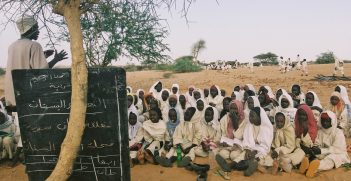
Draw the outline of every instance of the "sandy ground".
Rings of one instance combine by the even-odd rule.
[[[178,83],[182,92],[186,90],[189,84],[201,88],[208,88],[212,85],[215,84],[226,90],[229,95],[235,85],[243,85],[249,83],[253,84],[257,91],[260,85],[270,85],[274,91],[278,88],[284,88],[289,91],[292,85],[296,83],[301,85],[303,92],[307,92],[308,90],[312,90],[316,92],[321,100],[323,106],[327,105],[330,96],[336,85],[341,84],[348,88],[349,95],[351,95],[350,91],[351,87],[351,82],[340,81],[330,82],[324,82],[310,81],[316,74],[331,75],[334,64],[328,65],[309,65],[309,76],[300,76],[300,72],[296,71],[280,74],[277,67],[265,67],[255,68],[254,73],[249,73],[247,69],[243,68],[236,70],[232,70],[228,73],[224,73],[219,71],[205,71],[194,73],[173,74],[170,78],[163,78],[163,74],[168,72],[158,71],[127,72],[127,81],[129,85],[133,87],[135,92],[139,87],[147,91],[153,83],[158,80],[162,81],[164,87],[170,88],[173,83]],[[181,180],[185,181],[192,180],[196,180],[196,174],[192,172],[179,168],[163,168],[159,166],[147,164],[148,165],[138,165],[131,169],[132,181],[144,181],[165,180],[169,181],[176,180]],[[331,171],[321,172],[314,179],[309,179],[293,170],[292,174],[282,173],[276,176],[269,174],[264,174],[257,172],[252,176],[248,178],[243,176],[243,172],[233,172],[231,175],[231,180],[283,180],[287,181],[294,180],[311,180],[334,181],[351,180],[351,171],[345,171],[343,167]],[[27,180],[27,177],[24,171],[25,167],[21,165],[11,169],[6,167],[6,162],[0,165],[0,180],[8,181]],[[220,177],[214,174],[210,170],[208,180],[212,181],[219,180],[224,180]],[[351,76],[351,64],[346,64],[345,69],[345,74]],[[200,163],[208,163],[208,159],[200,158],[196,158],[195,162]],[[0,77],[0,96],[3,92],[3,77]],[[348,143],[351,144],[351,139],[347,139]]]

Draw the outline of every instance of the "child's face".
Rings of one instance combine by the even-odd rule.
[[[283,93],[281,89],[279,89],[276,93],[276,100],[280,100],[279,99],[282,94]]]
[[[279,129],[283,128],[285,123],[285,116],[282,114],[276,114],[275,119],[276,123],[276,127]]]
[[[174,109],[170,109],[172,110],[169,110],[169,115],[168,113],[169,119],[170,121],[175,122],[177,121],[177,114],[175,110]]]
[[[290,103],[289,103],[288,99],[284,98],[282,98],[281,101],[281,107],[284,108],[288,108]]]
[[[254,101],[252,97],[249,97],[247,100],[247,104],[249,109],[253,109],[254,107]]]
[[[192,111],[191,113],[190,109],[187,109],[184,114],[184,121],[190,121],[192,117]]]
[[[340,87],[338,85],[335,89],[335,91],[340,93],[341,91]]]
[[[192,96],[194,89],[195,88],[191,87],[187,90],[189,91],[189,95]]]
[[[143,99],[144,97],[144,92],[142,91],[140,91],[138,97],[139,95],[139,98]]]
[[[265,102],[265,95],[264,94],[260,94],[258,98],[258,99],[261,105],[262,104]]]
[[[229,110],[227,110],[231,113],[229,114],[234,114],[238,115],[238,108],[236,104],[233,103],[229,105]]]
[[[226,112],[227,111],[229,110],[229,106],[230,100],[226,99],[224,99],[223,102],[223,108]]]
[[[268,91],[263,85],[260,89],[262,92],[263,93],[268,94]]]
[[[133,113],[131,112],[129,115],[129,124],[131,125],[135,125],[137,122],[137,116]]]
[[[128,105],[128,109],[133,103],[133,97],[130,95],[128,95],[127,97]]]
[[[234,92],[232,92],[231,97],[232,100],[236,100],[236,96]]]
[[[335,106],[339,103],[340,100],[339,97],[335,96],[332,96],[330,99],[330,103]]]
[[[163,91],[161,95],[162,100],[165,101],[167,100],[169,96],[169,92],[167,91]]]
[[[178,92],[178,88],[177,87],[173,87],[172,90],[173,94],[176,94]]]
[[[158,107],[158,103],[157,100],[153,99],[151,100],[149,106],[150,104],[150,109],[154,109]]]
[[[216,97],[218,95],[218,91],[216,87],[214,86],[213,85],[210,89],[210,93],[212,97]]]
[[[300,93],[299,87],[297,86],[293,86],[292,89],[292,93],[296,96],[298,96]]]
[[[2,112],[0,112],[0,124],[1,124],[5,123],[6,119],[6,115]]]
[[[236,86],[234,89],[234,91],[235,91],[239,92],[240,90],[240,86]]]
[[[307,114],[303,109],[298,109],[298,114],[297,112],[298,119],[300,123],[307,122],[308,119]]]
[[[221,90],[221,96],[224,97],[225,97],[226,93],[226,91],[222,89]]]
[[[329,117],[327,118],[321,118],[321,124],[324,129],[328,129],[332,127],[331,120]]]
[[[260,118],[255,111],[250,111],[249,118],[250,123],[256,125],[254,126],[258,126],[262,123],[261,122]]]
[[[246,84],[243,89],[246,91],[250,89],[249,88]]]
[[[314,101],[314,95],[313,94],[309,92],[309,93],[306,94],[306,103],[308,106],[312,106]]]
[[[149,115],[151,122],[155,123],[159,122],[159,116],[157,112],[152,110],[149,112]]]
[[[243,101],[246,102],[249,96],[247,92],[246,91],[244,92]]]
[[[177,103],[177,99],[173,97],[172,96],[169,100],[169,104],[171,107],[175,107]]]
[[[197,101],[196,105],[197,103],[197,108],[200,112],[201,111],[204,109],[204,102],[202,100],[198,100],[200,101]]]
[[[195,91],[194,90],[193,95],[196,101],[197,100],[201,98],[201,95],[199,91]]]
[[[160,92],[162,89],[162,83],[160,81],[155,87],[155,89],[158,91],[156,92]]]
[[[179,101],[183,106],[186,102],[186,100],[184,95],[180,95],[179,97]]]
[[[207,97],[208,97],[209,94],[209,90],[208,89],[204,89],[204,96]]]
[[[208,122],[212,121],[213,119],[213,115],[214,117],[213,113],[214,114],[212,109],[210,108],[209,108],[205,110],[205,121]]]

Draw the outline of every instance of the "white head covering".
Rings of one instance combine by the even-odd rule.
[[[24,15],[20,17],[16,22],[17,27],[21,35],[23,35],[25,33],[35,25],[39,23],[34,19],[34,17],[33,16],[25,15]]]
[[[260,112],[261,124],[257,127],[259,127],[259,132],[257,138],[258,144],[256,144],[254,136],[254,125],[249,121],[247,121],[247,123],[244,129],[243,137],[242,146],[244,149],[257,150],[257,152],[256,157],[260,157],[265,156],[269,153],[273,139],[273,127],[264,109],[260,107]]]
[[[294,105],[292,97],[288,94],[282,94],[279,99],[279,102],[278,102],[281,109],[285,109],[287,108],[282,108],[281,105],[281,100],[284,98],[288,99],[289,103],[288,109],[289,108],[294,108]]]
[[[152,93],[153,93],[154,98],[159,99],[157,100],[161,100],[161,96],[162,90],[159,92],[157,92],[156,88],[155,90],[155,86],[159,83],[161,83],[161,81],[157,81],[150,87],[149,92]]]
[[[171,91],[170,93],[173,94],[173,90],[172,92],[173,87],[176,87],[177,89],[177,91],[175,95],[179,96],[180,92],[180,89],[179,84],[172,84]]]
[[[256,92],[254,86],[251,84],[246,84],[246,85],[249,89],[250,90],[254,92],[256,95]]]
[[[265,90],[266,88],[268,92],[268,96],[272,99],[276,98],[275,97],[275,96],[271,88],[271,87],[266,85],[265,87],[264,85]]]
[[[257,97],[255,96],[249,96],[248,99],[251,97],[253,99],[254,103],[254,107],[261,107],[260,104],[260,103]],[[247,101],[245,103],[244,110],[248,110],[248,106]]]
[[[317,94],[313,91],[309,91],[306,93],[312,93],[314,97],[314,101],[312,105],[312,106],[316,106],[317,107],[322,108],[322,106],[320,102],[320,100]]]
[[[138,113],[135,111],[128,110],[128,120],[129,120],[130,113],[134,113],[136,115],[136,119],[137,121],[135,125],[130,125],[129,122],[130,121],[128,121],[128,125],[129,139],[133,139],[136,135],[139,128],[140,127],[143,125],[138,121]]]
[[[141,91],[145,93],[146,92],[142,89],[138,89],[136,92],[136,94],[139,98],[139,94]]]
[[[344,103],[351,106],[351,103],[349,99],[346,87],[342,86],[343,85],[338,85],[338,87],[339,87],[341,91],[340,92],[342,100],[343,98]]]
[[[333,112],[328,110],[323,112],[322,111],[321,116],[323,113],[327,113],[329,118],[331,119],[331,123],[332,127],[331,127],[327,129],[326,129],[321,126],[321,129],[324,133],[332,135],[332,133],[334,133],[337,128],[337,121],[336,114]],[[321,119],[319,119],[319,125],[323,125],[321,123]]]
[[[285,89],[281,88],[278,88],[277,91],[278,93],[278,90],[282,90],[282,96],[284,94],[288,94],[288,93]],[[278,99],[277,101],[279,101]],[[280,98],[280,97],[279,96],[279,98]]]
[[[128,93],[132,93],[133,91],[133,90],[131,86],[127,86],[126,88],[128,92]],[[128,91],[129,88],[130,91]],[[139,96],[139,95],[138,94],[138,96]]]
[[[211,125],[215,130],[219,130],[220,128],[220,122],[218,121],[219,117],[219,113],[217,109],[215,107],[211,106],[206,106],[204,109],[202,117],[203,117],[203,123],[207,125]],[[213,113],[213,118],[210,122],[206,122],[205,117],[205,113],[206,109],[209,109],[207,108],[212,109]]]
[[[190,107],[195,107],[196,109],[196,101],[193,96],[193,92],[192,95],[190,95],[189,90],[191,88],[193,88],[195,92],[195,87],[194,85],[190,85],[188,88],[188,90],[186,92],[185,96],[187,103]]]

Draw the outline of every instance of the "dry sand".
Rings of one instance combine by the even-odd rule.
[[[321,100],[323,106],[327,105],[329,97],[336,85],[341,84],[348,88],[349,95],[351,95],[350,91],[351,87],[351,82],[340,81],[328,82],[323,82],[311,81],[312,77],[318,74],[331,75],[333,68],[333,64],[327,65],[309,65],[309,76],[300,76],[300,72],[296,71],[280,74],[277,67],[263,67],[255,68],[255,72],[251,74],[247,69],[243,68],[236,70],[232,70],[228,73],[223,73],[219,71],[205,71],[194,73],[173,74],[171,78],[163,78],[164,71],[151,71],[127,72],[127,79],[128,85],[132,86],[135,92],[139,87],[147,91],[156,80],[161,80],[164,86],[170,88],[173,83],[178,83],[182,92],[186,90],[188,85],[194,85],[200,88],[208,88],[214,84],[218,85],[228,93],[229,95],[235,85],[243,85],[249,83],[253,84],[257,89],[262,85],[270,85],[274,91],[278,88],[284,88],[289,91],[292,85],[296,83],[301,84],[303,92],[307,92],[308,90],[312,90],[316,92]],[[180,181],[196,180],[196,174],[186,170],[174,167],[172,168],[163,168],[159,166],[147,164],[148,165],[138,165],[131,169],[132,180],[137,181],[145,181],[164,180],[171,181],[182,180]],[[243,176],[243,172],[233,172],[231,175],[231,180],[283,180],[287,181],[294,180],[316,180],[329,181],[333,180],[340,181],[344,180],[346,181],[351,180],[351,171],[345,171],[343,167],[330,171],[322,172],[312,179],[308,179],[304,176],[294,171],[290,174],[285,173],[275,176],[268,174],[264,174],[257,172],[252,176],[248,178]],[[9,181],[28,180],[25,171],[25,167],[21,165],[11,169],[6,167],[6,163],[0,164],[0,180]],[[208,181],[223,180],[221,177],[215,175],[210,170]],[[351,64],[345,64],[345,74],[351,76]],[[208,160],[203,158],[196,158],[195,162],[200,163],[207,163]],[[4,79],[0,76],[0,96],[2,93]],[[348,143],[351,144],[351,139],[347,139]]]

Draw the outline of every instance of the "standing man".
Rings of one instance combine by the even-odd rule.
[[[338,58],[334,55],[334,57],[335,63],[333,76],[336,76],[338,69],[344,78],[345,75],[344,74],[344,64],[343,60],[342,60]]]
[[[55,55],[52,61],[47,64],[46,58],[50,56],[54,53],[54,50],[43,51],[41,45],[33,40],[37,40],[39,35],[39,29],[38,22],[31,16],[23,15],[16,21],[16,25],[21,35],[20,39],[17,40],[9,46],[8,53],[8,58],[5,79],[5,92],[6,106],[9,111],[14,113],[16,126],[19,128],[18,122],[18,118],[16,112],[16,105],[14,93],[13,83],[11,71],[15,69],[40,69],[51,68],[58,62],[62,60],[67,59],[67,53],[63,50],[58,53],[55,50]],[[22,144],[20,136],[20,132],[18,128],[14,136],[18,135],[18,143],[16,152],[14,158],[14,162],[12,166],[14,166],[18,160],[18,157],[22,149]]]

